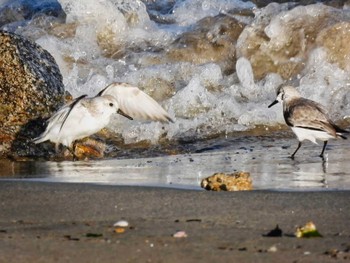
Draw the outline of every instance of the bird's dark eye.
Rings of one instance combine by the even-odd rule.
[[[109,106],[112,107],[115,105],[113,103],[109,103]]]

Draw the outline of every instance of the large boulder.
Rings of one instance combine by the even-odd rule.
[[[43,127],[43,118],[48,117],[60,107],[64,102],[64,87],[60,71],[53,57],[45,50],[38,45],[12,33],[0,31],[0,157],[7,154],[16,155],[32,155],[33,147],[28,147],[28,142],[34,137],[38,135]]]

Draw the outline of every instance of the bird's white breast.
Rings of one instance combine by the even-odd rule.
[[[309,140],[310,141],[316,144],[317,144],[317,141],[315,140],[327,141],[332,138],[334,138],[335,137],[331,135],[326,132],[322,131],[309,129],[305,128],[297,127],[291,127],[291,128],[296,135],[299,141]]]

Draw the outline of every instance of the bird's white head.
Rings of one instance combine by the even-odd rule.
[[[117,112],[119,108],[118,102],[117,101],[113,96],[109,95],[102,95],[104,96],[96,97],[94,99],[97,105],[102,109],[105,114],[110,115]]]

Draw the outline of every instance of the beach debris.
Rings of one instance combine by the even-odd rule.
[[[103,235],[99,233],[88,233],[87,232],[86,237],[96,238],[104,236]]]
[[[271,246],[271,247],[267,249],[267,252],[272,252],[273,253],[278,251],[277,247],[275,245]]]
[[[172,235],[174,236],[172,237],[177,238],[184,238],[188,237],[187,233],[184,231],[178,231]]]
[[[338,258],[338,255],[342,252],[337,249],[333,248],[334,249],[330,249],[325,252],[324,253],[324,254],[329,256],[333,258]]]
[[[281,237],[283,232],[279,227],[278,223],[275,228],[268,232],[269,233],[262,235],[265,237]]]
[[[233,191],[252,190],[252,181],[250,177],[250,173],[248,172],[241,171],[229,174],[221,173],[216,173],[211,176],[204,178],[201,182],[201,187],[207,190],[216,191]]]
[[[122,227],[124,228],[129,226],[129,225],[128,221],[124,220],[120,220],[113,224],[114,227]]]
[[[125,232],[125,228],[119,227],[118,227],[114,229],[114,232],[120,234]]]
[[[349,260],[350,258],[350,245],[344,243],[345,247],[343,248],[338,248],[340,249],[334,248],[329,249],[323,253],[326,255],[332,258],[336,259],[340,259]]]
[[[126,227],[130,226],[129,225],[129,222],[125,220],[120,220],[116,222],[113,225],[114,228],[114,232],[120,234],[125,232],[126,231]]]
[[[80,160],[84,159],[85,158],[101,158],[104,156],[104,152],[106,149],[106,145],[103,143],[90,138],[86,138],[86,139],[78,141],[76,144],[75,151],[75,156]]]
[[[78,241],[81,239],[74,237],[73,237],[70,235],[64,235],[64,239],[65,238],[70,241]]]
[[[297,227],[297,229],[295,235],[296,237],[301,238],[322,237],[322,236],[318,231],[314,223],[310,221],[311,222],[306,223],[305,226],[301,227]]]
[[[187,219],[186,222],[200,222],[203,220],[199,219],[194,219],[196,218],[192,219]]]

